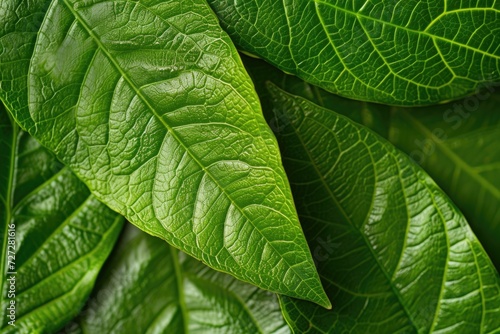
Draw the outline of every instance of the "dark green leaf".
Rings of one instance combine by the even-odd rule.
[[[129,225],[126,229],[103,274],[99,279],[96,288],[87,305],[77,320],[66,327],[67,332],[80,333],[240,333],[290,333],[289,329],[281,314],[276,295],[237,280],[230,276],[213,270],[156,238],[149,236]]]
[[[78,313],[91,291],[98,273],[111,250],[121,229],[123,219],[98,201],[68,168],[64,168],[54,157],[31,137],[16,127],[0,103],[0,148],[1,162],[0,167],[1,219],[0,228],[2,254],[1,265],[1,333],[33,333],[52,332],[61,327]]]
[[[328,109],[332,109],[341,114],[347,116],[356,122],[369,127],[387,139],[389,135],[390,125],[390,119],[389,114],[393,107],[389,106],[347,99],[328,92],[316,86],[310,84],[295,76],[288,75],[274,67],[261,60],[253,59],[243,56],[242,58],[254,82],[262,103],[264,110],[269,110],[272,106],[268,91],[265,86],[266,81],[270,81],[282,89],[294,95],[300,96]],[[275,115],[271,113],[266,113],[267,120],[272,130],[279,133],[280,128],[286,125],[287,120],[280,117],[283,115]]]
[[[39,29],[51,0],[24,1],[18,0],[2,0],[0,3],[0,16],[1,20],[0,29],[0,99],[2,99],[7,107],[15,116],[14,118],[19,122],[24,129],[32,127],[33,123],[28,110],[28,89],[27,84],[28,72],[30,61]]]
[[[299,214],[328,294],[336,302],[332,311],[324,310],[310,303],[283,296],[282,305],[286,318],[297,333],[312,332],[334,333],[341,332],[372,333],[488,333],[500,330],[500,279],[490,260],[463,217],[450,200],[420,168],[386,141],[369,130],[329,110],[270,86],[273,98],[274,112],[287,117],[288,123],[278,134],[286,166],[298,206]]]
[[[326,307],[330,305],[321,286],[296,214],[294,205],[275,139],[265,122],[253,87],[229,38],[219,27],[216,18],[203,0],[126,2],[53,0],[46,11],[33,47],[33,33],[26,34],[16,23],[22,13],[29,21],[30,6],[19,0],[9,0],[1,5],[10,14],[0,39],[7,61],[1,65],[2,98],[13,107],[16,119],[75,172],[99,199],[148,233],[158,236],[211,266],[266,289],[317,302]],[[16,47],[26,51],[21,57],[20,70],[15,69],[13,51]]]
[[[392,114],[391,121],[390,140],[407,153],[428,172],[455,202],[464,213],[481,242],[498,268],[500,268],[500,123],[500,92],[493,92],[493,86],[479,94],[458,102],[451,104],[418,110],[418,113],[397,108]]]
[[[406,1],[386,0],[378,1],[298,0],[282,1],[260,0],[235,1],[229,0],[208,0],[212,7],[218,15],[222,25],[238,45],[252,54],[258,55],[287,72],[295,74],[307,81],[344,96],[356,99],[399,105],[420,105],[458,98],[472,93],[481,82],[500,81],[500,2],[494,0],[472,1],[426,1],[410,0]]]
[[[263,103],[266,108],[272,108],[264,82],[269,79],[288,92],[305,98],[319,105],[332,110],[370,128],[389,140],[423,167],[426,171],[457,205],[464,215],[498,269],[500,269],[500,188],[497,163],[500,159],[500,122],[497,110],[500,103],[500,95],[497,86],[485,87],[478,94],[453,103],[428,107],[406,109],[350,100],[331,94],[296,77],[286,75],[261,61],[244,58],[251,72],[260,95],[264,97]],[[268,121],[274,131],[279,130],[284,125],[280,115],[268,115]]]

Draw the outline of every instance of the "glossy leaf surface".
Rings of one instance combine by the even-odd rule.
[[[401,108],[351,100],[329,93],[294,76],[286,75],[260,60],[243,58],[254,80],[260,96],[264,97],[263,102],[264,108],[272,108],[264,82],[268,79],[289,93],[303,97],[319,105],[348,117],[358,123],[363,124],[389,140],[397,147],[406,153],[426,171],[447,194],[464,214],[471,227],[497,268],[500,269],[500,187],[498,175],[498,167],[500,140],[500,125],[498,111],[500,96],[497,86],[483,87],[477,94],[456,102],[442,105],[417,108]],[[273,130],[279,132],[288,121],[284,115],[267,115],[269,124]]]
[[[283,296],[282,305],[286,318],[297,333],[313,332],[324,333],[348,332],[371,333],[491,333],[500,329],[500,279],[490,260],[463,217],[449,199],[423,171],[407,157],[378,135],[340,115],[270,86],[276,112],[287,115],[289,122],[278,135],[303,226],[311,248],[318,259],[318,268],[328,294],[336,302],[332,311],[323,310],[309,303]]]
[[[1,333],[37,333],[53,332],[61,327],[80,311],[92,289],[98,273],[112,249],[121,229],[123,219],[97,200],[69,169],[62,166],[53,155],[26,133],[14,125],[0,103],[0,111],[1,199],[1,238],[2,242],[1,281]],[[15,319],[7,317],[12,313],[7,309],[14,302]]]
[[[276,333],[285,334],[290,332],[281,314],[276,295],[235,279],[229,275],[217,272],[163,242],[159,239],[146,234],[129,225],[126,229],[105,270],[99,278],[96,288],[83,311],[77,320],[66,327],[66,332],[79,333],[239,333]]]
[[[472,93],[480,82],[500,81],[500,2],[495,0],[473,1],[396,1],[392,0],[374,1],[370,0],[356,1],[316,0],[312,1],[292,0],[286,1],[254,0],[248,1],[208,0],[212,7],[219,16],[223,27],[241,48],[265,59],[287,72],[295,74],[307,81],[320,86],[330,91],[350,98],[396,105],[423,105],[458,98]]]
[[[149,233],[160,237],[211,266],[266,289],[314,301],[326,307],[330,305],[323,291],[299,223],[275,139],[265,122],[253,87],[229,38],[219,27],[215,16],[204,1],[147,1],[133,2],[53,0],[47,8],[31,53],[26,88],[21,74],[7,60],[1,71],[8,88],[2,88],[3,99],[12,104],[18,103],[14,113],[17,120],[73,170],[100,200]],[[24,50],[32,47],[33,34],[18,33],[14,24],[10,30],[6,30],[2,38],[3,47],[9,50],[14,46]],[[13,22],[19,21],[16,4],[29,18],[29,5],[19,0],[9,0],[1,7],[13,11]]]

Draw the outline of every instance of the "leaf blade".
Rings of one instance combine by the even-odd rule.
[[[2,185],[8,193],[2,206],[2,248],[16,254],[13,259],[2,258],[1,292],[2,320],[1,325],[3,332],[56,331],[78,313],[90,293],[98,273],[111,250],[121,229],[123,219],[95,199],[81,182],[51,154],[26,133],[21,131],[0,104],[0,126],[2,130],[2,152],[12,155],[11,163],[5,165],[9,170],[5,175],[9,176]],[[12,315],[6,307],[14,305],[14,318],[7,316]],[[11,245],[11,240],[15,240],[14,248],[8,250],[7,245]],[[14,285],[6,283],[11,277],[15,278]]]
[[[416,114],[404,109],[395,109],[391,115],[391,128],[389,139],[398,147],[406,152],[429,173],[454,200],[464,213],[498,269],[500,262],[496,237],[500,232],[498,205],[500,198],[499,187],[495,164],[497,158],[498,118],[495,112],[499,99],[499,94],[490,88],[490,92],[486,91],[456,103],[430,108],[423,113]],[[410,134],[412,139],[410,140],[401,135],[403,131]],[[472,110],[469,105],[476,106]]]
[[[491,262],[458,210],[426,174],[390,145],[366,129],[341,116],[271,86],[274,106],[281,113],[288,111],[290,124],[277,134],[284,147],[283,156],[295,196],[301,204],[298,208],[311,248],[327,254],[324,258],[319,258],[319,271],[330,297],[340,305],[331,311],[313,309],[310,304],[285,297],[281,301],[291,327],[298,331],[323,332],[354,330],[365,332],[428,332],[451,331],[470,332],[499,330],[497,303],[500,299],[500,279]],[[331,146],[326,156],[323,148]],[[324,235],[332,238],[325,242]]]
[[[262,98],[265,111],[272,109],[269,95],[264,87],[268,79],[290,94],[300,96],[320,106],[337,112],[373,130],[407,154],[428,173],[457,205],[464,215],[498,270],[500,266],[499,254],[500,250],[496,237],[499,233],[498,200],[499,185],[496,170],[498,139],[498,117],[495,111],[497,107],[499,96],[496,86],[483,87],[476,94],[457,102],[429,107],[415,108],[394,107],[350,100],[329,93],[298,78],[287,75],[261,61],[244,59]],[[268,115],[267,120],[273,130],[279,133],[288,121],[284,115]]]
[[[203,1],[121,3],[116,7],[109,1],[58,1],[50,3],[30,60],[27,96],[17,95],[30,107],[22,109],[17,120],[30,119],[22,124],[59,156],[88,186],[99,199],[149,233],[161,237],[211,266],[268,289],[316,300],[327,308],[330,304],[322,289],[299,224],[275,139],[263,120],[257,96],[232,43],[219,26],[214,15]],[[250,249],[246,240],[255,241]]]
[[[129,225],[126,230],[113,256],[109,266],[101,277],[87,307],[77,319],[67,328],[69,332],[91,333],[98,332],[165,332],[186,333],[190,332],[273,333],[290,333],[281,315],[276,295],[238,281],[228,275],[214,271],[164,243],[159,239],[147,235]],[[98,298],[105,294],[105,298]]]
[[[208,1],[218,15],[224,28],[242,49],[262,57],[285,72],[294,74],[311,83],[337,94],[354,99],[394,105],[424,105],[464,97],[474,91],[481,82],[498,82],[500,75],[499,67],[500,53],[497,39],[499,7],[495,1],[489,1],[479,4],[466,3],[456,4],[429,4],[416,1],[398,2],[391,1],[356,3],[344,3],[336,1],[296,1],[274,2],[265,0],[234,4],[229,1]]]

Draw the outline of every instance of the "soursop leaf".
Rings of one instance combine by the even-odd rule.
[[[431,2],[414,0],[406,1],[384,0],[379,1],[295,0],[284,1],[254,0],[236,2],[231,0],[208,0],[210,4],[221,20],[221,24],[238,46],[249,53],[263,58],[286,72],[294,74],[309,82],[349,98],[395,105],[423,105],[459,98],[470,94],[483,82],[500,82],[500,3],[494,0],[476,1],[447,1]]]
[[[2,99],[14,107],[13,113],[19,123],[51,150],[83,180],[97,198],[147,232],[160,237],[210,266],[269,290],[314,301],[326,307],[330,305],[323,290],[299,223],[277,144],[263,117],[257,95],[230,39],[219,26],[216,17],[204,1],[146,1],[132,2],[53,0],[47,6],[35,35],[16,23],[22,15],[29,21],[31,5],[19,0],[10,0],[1,5],[11,11],[0,40],[5,51],[19,47],[24,52],[15,70],[16,57],[10,50],[3,55],[7,61],[1,63]],[[43,5],[34,5],[34,11],[43,12]]]
[[[147,235],[129,224],[99,279],[87,305],[77,319],[65,328],[66,333],[256,333],[288,334],[290,331],[282,316],[276,295],[235,279],[231,276],[213,270],[194,259],[168,245],[158,238]]]
[[[0,103],[0,175],[1,179],[0,186],[0,233],[2,242],[1,275],[1,317],[0,332],[5,333],[43,333],[56,331],[75,316],[80,311],[91,291],[98,274],[115,243],[122,227],[123,219],[97,200],[77,177],[34,139],[16,125]]]
[[[292,95],[270,85],[275,112],[288,116],[289,123],[277,134],[303,226],[313,253],[317,255],[318,269],[328,295],[336,304],[330,311],[319,308],[310,303],[286,297],[281,299],[284,316],[295,332],[321,333],[344,332],[375,333],[488,333],[500,330],[500,279],[493,265],[459,210],[425,172],[391,144],[368,129],[334,112]]]

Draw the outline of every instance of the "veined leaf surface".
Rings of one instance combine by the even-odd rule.
[[[0,2],[0,17],[2,20],[0,27],[0,98],[12,114],[13,112],[15,120],[25,129],[33,127],[33,122],[29,113],[28,106],[28,92],[27,81],[30,61],[39,29],[48,6],[51,0],[29,1],[8,0]]]
[[[402,108],[351,100],[329,93],[294,76],[284,74],[261,60],[243,58],[263,99],[264,109],[272,107],[264,82],[270,80],[284,90],[294,95],[301,96],[316,104],[341,114],[375,131],[406,153],[428,173],[461,210],[498,270],[500,266],[500,186],[498,175],[498,168],[500,140],[500,125],[498,111],[500,96],[497,86],[483,87],[476,95],[448,104],[415,108]],[[278,132],[289,122],[285,114],[281,115],[269,113],[268,122],[273,130]]]
[[[496,266],[500,268],[500,148],[500,94],[491,88],[482,91],[477,95],[455,103],[419,110],[417,113],[397,107],[391,114],[390,141],[406,152],[429,173],[462,210]]]
[[[99,202],[69,169],[62,166],[53,155],[25,132],[20,130],[0,104],[0,163],[1,219],[0,229],[2,254],[1,263],[1,317],[0,332],[5,333],[31,333],[54,332],[60,328],[80,311],[92,289],[98,273],[117,240],[123,221],[121,217]],[[14,305],[12,312],[7,308]],[[8,316],[14,314],[14,319]]]
[[[300,0],[278,1],[265,0],[229,1],[208,1],[218,15],[224,28],[241,48],[265,59],[287,72],[295,74],[307,81],[346,97],[395,105],[422,105],[459,98],[472,93],[481,82],[500,81],[500,2],[495,0],[473,1],[404,1],[388,0],[376,1]]]
[[[74,323],[66,327],[66,332],[77,333],[232,333],[270,333],[283,334],[291,333],[282,316],[276,295],[235,279],[229,275],[217,272],[163,242],[159,239],[146,234],[129,225],[126,229],[106,268],[96,284],[96,288],[83,311]]]
[[[289,175],[302,223],[314,254],[319,253],[318,269],[330,298],[337,303],[331,311],[323,310],[310,303],[283,297],[282,306],[286,319],[296,332],[307,333],[357,332],[362,333],[490,333],[500,331],[500,279],[493,265],[462,215],[448,198],[424,172],[405,155],[396,150],[392,145],[369,130],[334,112],[270,86],[275,108],[279,113],[288,115],[289,124],[278,133],[278,139],[282,145],[284,163]]]
[[[12,61],[2,64],[2,74],[9,89],[2,88],[3,99],[12,104],[19,103],[13,112],[17,120],[73,170],[100,200],[147,232],[160,237],[211,266],[266,289],[314,301],[328,307],[329,303],[323,291],[298,220],[276,141],[265,122],[252,84],[229,38],[220,28],[215,16],[204,1],[140,1],[136,2],[53,0],[46,10],[33,46],[33,33],[17,32],[18,27],[9,20],[1,40],[6,51],[13,47],[32,48],[29,65],[25,69],[28,84],[23,83],[24,71],[14,71],[12,51],[4,56]],[[10,0],[3,4],[14,23],[19,21],[17,5],[28,19],[30,6],[19,0]],[[27,50],[19,66],[26,66]]]
[[[272,100],[266,86],[266,82],[269,81],[290,94],[302,97],[318,105],[328,109],[332,109],[356,122],[364,125],[375,131],[385,138],[388,138],[390,129],[390,113],[393,107],[386,105],[372,103],[348,99],[328,92],[295,76],[287,74],[277,68],[270,65],[263,60],[242,56],[243,61],[253,80],[264,110],[269,110],[273,108]],[[267,112],[265,116],[269,125],[274,132],[280,132],[281,128],[287,125],[289,121],[285,114],[275,114]]]

